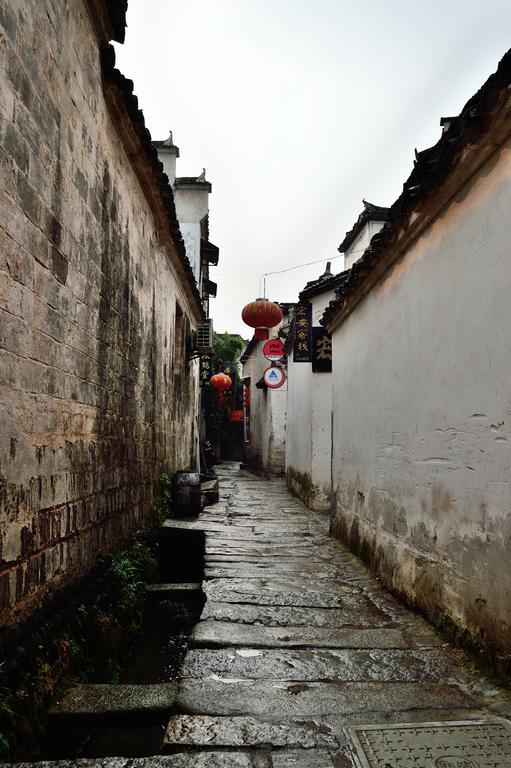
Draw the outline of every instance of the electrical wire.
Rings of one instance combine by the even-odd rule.
[[[281,270],[264,273],[215,273],[216,277],[256,277],[269,276],[277,274],[281,274],[290,271],[328,261],[332,261],[337,258],[340,258],[342,254],[338,254],[327,258],[329,259],[324,258],[309,262],[285,268]]]

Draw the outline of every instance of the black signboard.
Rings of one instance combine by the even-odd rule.
[[[295,325],[293,354],[293,362],[311,362],[312,358],[312,306],[310,302],[307,303],[300,303],[296,305],[295,314]]]
[[[237,374],[237,368],[236,364],[230,363],[220,363],[219,367],[219,371],[230,377],[233,382],[235,381]]]
[[[312,330],[312,368],[313,372],[332,372],[332,345],[331,336],[323,327],[314,327]]]
[[[237,368],[236,364],[230,363],[220,363],[219,367],[219,371],[230,377],[232,384],[234,385],[224,392],[226,397],[234,395],[235,389],[235,384],[237,373]]]
[[[201,387],[209,385],[210,378],[213,374],[212,357],[211,355],[205,355],[200,357],[199,379],[199,383]]]

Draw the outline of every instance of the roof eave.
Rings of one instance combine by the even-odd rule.
[[[321,322],[331,332],[335,331],[395,262],[402,257],[420,235],[441,213],[451,202],[459,191],[511,138],[511,49],[503,57],[495,73],[491,75],[479,90],[467,103],[458,117],[454,118],[435,146],[417,154],[415,166],[403,187],[403,191],[390,210],[390,221],[373,239],[360,260],[354,264],[349,277],[326,309]]]
[[[115,53],[113,47],[109,46],[102,55],[103,90],[110,115],[118,132],[143,191],[154,215],[160,241],[170,255],[189,300],[197,322],[205,318],[200,295],[190,263],[187,257],[176,213],[172,190],[162,165],[158,158],[156,149],[152,146],[150,133],[145,125],[143,113],[138,107],[137,97],[133,95],[133,83],[122,75],[115,67]]]

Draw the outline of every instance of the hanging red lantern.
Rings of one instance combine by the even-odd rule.
[[[250,303],[243,308],[242,313],[242,320],[250,327],[255,328],[254,340],[267,340],[269,337],[269,329],[279,325],[283,318],[283,314],[281,308],[276,304],[264,298],[259,298],[255,301]]]
[[[232,387],[232,381],[230,377],[223,373],[217,373],[211,377],[209,384],[218,392],[220,401],[222,401],[225,393],[228,390]]]

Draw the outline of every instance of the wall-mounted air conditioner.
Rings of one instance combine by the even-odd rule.
[[[195,351],[199,356],[212,354],[213,350],[213,330],[212,319],[209,318],[198,324],[195,336]]]

